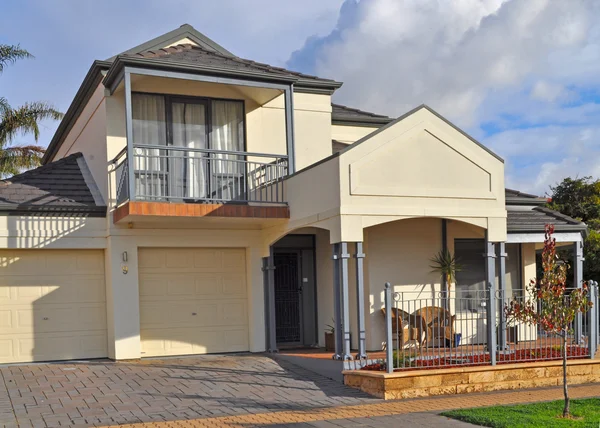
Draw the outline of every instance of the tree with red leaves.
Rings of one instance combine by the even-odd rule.
[[[547,333],[558,335],[561,339],[561,351],[563,362],[563,382],[564,402],[563,417],[570,417],[570,403],[567,384],[567,340],[578,314],[587,312],[593,304],[589,299],[588,283],[583,283],[580,289],[566,289],[567,266],[563,263],[558,263],[559,259],[556,250],[556,240],[552,237],[554,230],[553,225],[546,225],[544,247],[542,255],[543,274],[539,281],[532,279],[527,287],[528,296],[527,300],[512,299],[504,308],[507,319],[538,326]]]

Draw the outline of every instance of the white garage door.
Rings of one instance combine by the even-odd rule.
[[[103,251],[91,250],[0,250],[0,363],[107,357],[107,348],[104,261]]]
[[[139,271],[141,338],[142,356],[161,356],[245,351],[249,350],[246,279],[246,258],[244,249],[225,249],[141,248],[138,255]]]

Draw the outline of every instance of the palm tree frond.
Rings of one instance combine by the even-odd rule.
[[[4,69],[4,67],[15,62],[19,59],[32,58],[33,56],[27,50],[23,49],[18,45],[8,45],[0,44],[0,74]]]
[[[0,117],[3,117],[6,112],[10,110],[10,106],[8,103],[7,99],[3,97],[0,97]]]
[[[13,140],[15,136],[19,133],[23,134],[32,133],[36,142],[39,137],[39,127],[38,122],[47,119],[60,120],[64,115],[47,103],[43,102],[34,102],[32,103],[27,103],[22,106],[15,109],[9,108],[5,109],[0,119],[0,147],[1,147]]]
[[[0,176],[6,176],[18,174],[23,170],[40,166],[42,157],[46,151],[43,147],[34,145],[27,145],[25,146],[14,146],[0,149]]]

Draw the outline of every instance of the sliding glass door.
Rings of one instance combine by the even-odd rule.
[[[209,194],[208,161],[209,157],[208,148],[207,102],[197,101],[192,102],[174,101],[171,104],[171,145],[174,149],[169,151],[169,183],[171,197],[178,199],[189,199],[194,200],[207,198]]]
[[[245,156],[241,152],[245,151],[244,132],[244,109],[241,101],[207,99],[144,94],[135,93],[132,97],[136,179],[136,195],[143,199],[196,201],[201,200],[223,201],[244,200],[246,192]]]

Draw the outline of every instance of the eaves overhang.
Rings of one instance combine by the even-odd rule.
[[[119,56],[113,63],[106,75],[103,81],[104,86],[108,88],[116,86],[126,67],[138,68],[195,74],[238,79],[256,82],[274,83],[288,85],[294,85],[294,92],[299,92],[322,93],[330,94],[343,84],[339,82],[335,82],[311,81],[294,75],[278,74],[273,73],[271,74],[242,70],[234,70],[227,68],[221,67],[170,61],[168,62],[157,59]]]

